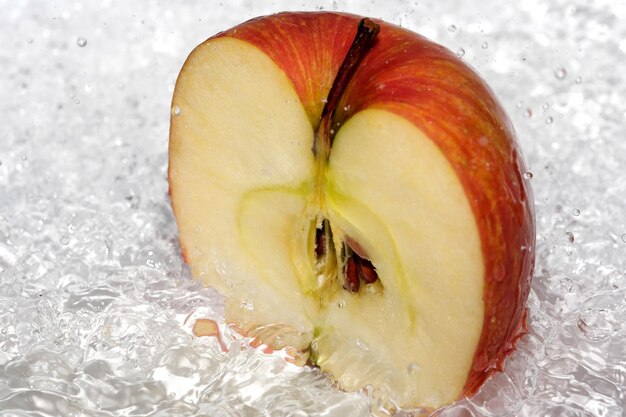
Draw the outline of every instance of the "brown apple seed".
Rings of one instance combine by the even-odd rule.
[[[375,268],[369,260],[365,259],[359,257],[356,263],[358,276],[367,284],[372,284],[378,280],[378,276],[376,272]]]
[[[359,276],[357,270],[357,265],[355,260],[353,256],[349,256],[347,260],[345,271],[345,277],[344,288],[349,291],[355,293],[359,291],[360,285],[360,281]]]

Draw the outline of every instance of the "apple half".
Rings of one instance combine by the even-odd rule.
[[[181,248],[194,276],[217,288],[227,296],[226,319],[244,333],[275,349],[290,347],[331,375],[344,390],[356,390],[369,386],[401,408],[436,408],[475,392],[490,374],[497,370],[525,329],[525,305],[533,269],[535,226],[530,186],[523,178],[525,168],[509,120],[487,86],[474,71],[446,49],[410,31],[381,22],[342,13],[314,13],[283,13],[255,19],[214,36],[194,49],[181,70],[173,96],[169,156],[169,178],[171,202],[179,230]]]

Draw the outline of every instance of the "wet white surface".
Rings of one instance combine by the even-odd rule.
[[[378,17],[415,30],[456,51],[488,81],[513,119],[532,177],[538,220],[537,268],[530,298],[531,330],[507,365],[477,396],[441,411],[439,416],[623,416],[626,411],[626,9],[625,2],[551,1],[499,2],[433,1],[289,2],[188,2],[144,1],[0,1],[0,282],[0,414],[10,416],[193,416],[369,416],[367,394],[342,394],[315,370],[299,368],[245,346],[244,340],[225,331],[226,354],[213,337],[194,337],[190,329],[195,318],[222,318],[220,296],[193,283],[180,259],[176,230],[167,196],[166,165],[170,99],[177,74],[190,49],[212,34],[256,15],[288,9],[337,9]]]

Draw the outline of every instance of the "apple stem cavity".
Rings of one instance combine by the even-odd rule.
[[[313,148],[313,152],[316,157],[320,157],[325,161],[328,159],[337,126],[333,127],[333,122],[337,105],[355,71],[362,59],[373,45],[376,37],[380,30],[380,26],[367,17],[359,21],[357,32],[355,37],[338,71],[330,90],[321,115],[319,126],[315,133]]]

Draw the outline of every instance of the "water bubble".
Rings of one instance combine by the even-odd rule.
[[[87,41],[84,37],[81,37],[77,38],[76,42],[79,47],[85,47],[87,45]]]
[[[582,213],[581,212],[578,208],[574,208],[572,211],[572,213],[574,216],[578,216]]]
[[[562,67],[558,67],[554,72],[555,77],[560,80],[564,79],[565,78],[567,74],[566,70]]]
[[[351,106],[352,105],[347,104],[349,105],[344,106],[344,111],[348,112],[349,110],[350,112]]]
[[[62,235],[59,240],[59,242],[63,245],[68,245],[70,242],[70,237],[66,235]]]
[[[626,233],[625,233],[621,235],[621,239],[625,244],[626,242]]]
[[[448,31],[454,33],[452,32],[456,32],[458,28],[457,27],[456,25],[452,24],[448,27]]]
[[[523,176],[524,179],[529,180],[533,178],[533,173],[529,171],[528,171],[524,173]]]
[[[581,84],[582,82],[582,77],[578,76],[575,80],[576,85],[577,84]]]
[[[462,57],[464,56],[466,52],[464,48],[459,48],[456,53],[458,57]]]
[[[407,368],[407,372],[411,375],[414,374],[419,371],[420,368],[418,364],[414,362],[413,362],[409,364]]]
[[[180,115],[181,111],[182,110],[178,107],[180,106],[176,106],[172,107],[171,113],[173,116],[177,116]]]
[[[525,117],[527,118],[531,118],[532,116],[532,110],[529,108],[527,108],[524,113]]]
[[[543,104],[542,107],[543,112],[546,113],[550,107],[550,103],[548,102],[547,102]]]
[[[549,116],[546,120],[546,122],[545,123],[549,125],[553,123],[554,120],[552,116]]]
[[[481,46],[482,49],[488,49],[488,41],[487,43],[486,41],[482,43]]]
[[[328,101],[327,97],[323,97],[321,100],[322,103],[327,103]]]
[[[345,307],[345,299],[344,301],[343,299],[339,301],[337,305],[339,306],[337,307],[341,309]]]
[[[567,238],[570,243],[574,243],[575,239],[574,234],[571,232],[566,232],[565,234]]]

